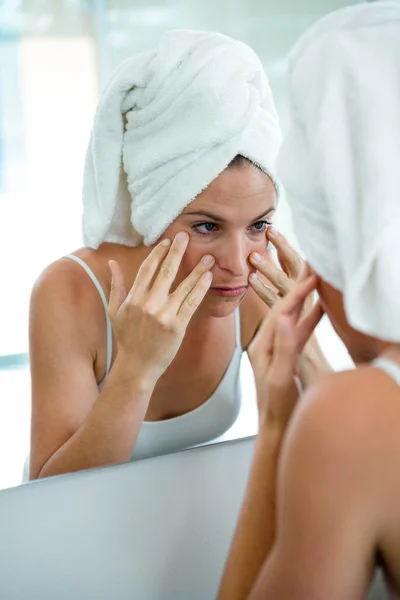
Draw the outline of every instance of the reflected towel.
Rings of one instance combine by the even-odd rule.
[[[102,93],[95,117],[85,165],[83,192],[83,235],[85,245],[96,248],[105,241],[128,245],[153,244],[187,205],[219,175],[237,154],[241,154],[260,166],[278,186],[275,175],[275,162],[281,139],[279,124],[269,84],[259,59],[247,45],[220,34],[177,29],[166,34],[154,50],[137,54],[121,64]]]

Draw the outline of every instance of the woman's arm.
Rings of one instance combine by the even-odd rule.
[[[155,247],[142,264],[131,290],[127,292],[122,271],[115,261],[109,262],[113,277],[109,305],[109,314],[117,344],[117,357],[104,387],[99,395],[93,371],[94,350],[87,332],[91,314],[90,305],[83,308],[84,296],[77,302],[72,288],[61,278],[42,281],[33,290],[30,311],[30,342],[32,389],[31,477],[35,478],[127,461],[130,457],[156,383],[172,361],[181,345],[188,323],[207,292],[212,278],[206,276],[213,263],[206,265],[201,261],[188,276],[173,292],[169,293],[188,243],[188,235],[183,239],[165,240]]]
[[[393,440],[397,438],[396,428],[391,426],[393,416],[387,405],[382,406],[382,398],[390,395],[388,382],[371,368],[332,375],[308,392],[301,400],[290,424],[282,446],[278,472],[276,537],[271,552],[267,555],[248,600],[363,600],[373,575],[377,549],[386,550],[382,543],[385,529],[390,521],[387,517],[389,507],[394,505],[391,495],[381,493],[393,479],[389,474],[388,466],[393,448]],[[392,433],[396,436],[389,440]]]
[[[298,391],[294,377],[298,357],[306,342],[322,315],[320,307],[316,306],[306,319],[295,328],[293,324],[298,322],[306,298],[315,286],[316,278],[310,278],[301,284],[275,308],[264,322],[248,350],[251,363],[255,374],[259,415],[259,429],[247,489],[219,591],[218,600],[245,600],[252,588],[261,566],[271,550],[275,537],[275,505],[277,470],[280,451],[285,432],[298,398]]]
[[[254,453],[245,498],[243,502],[237,527],[234,535],[219,591],[218,600],[242,600],[248,597],[264,561],[270,552],[275,536],[276,506],[275,499],[277,467],[284,431],[279,428],[262,424],[255,443]]]
[[[35,286],[31,296],[29,332],[32,412],[31,423],[30,479],[34,479],[84,469],[114,464],[129,460],[139,430],[154,386],[153,380],[144,373],[139,374],[134,364],[117,357],[103,388],[99,394],[93,366],[94,358],[93,346],[89,331],[93,331],[97,314],[93,314],[93,303],[96,299],[91,286],[85,287],[86,278],[81,278],[79,271],[72,269],[63,261],[47,269]],[[72,309],[78,302],[79,310]]]

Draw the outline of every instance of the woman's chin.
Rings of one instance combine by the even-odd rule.
[[[243,300],[244,296],[236,297],[213,297],[208,295],[203,302],[203,311],[208,315],[213,317],[220,318],[228,316],[233,313]]]

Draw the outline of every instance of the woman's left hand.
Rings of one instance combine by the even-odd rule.
[[[282,269],[274,263],[270,256],[266,255],[259,260],[255,260],[255,253],[251,254],[249,258],[252,264],[262,276],[268,280],[272,287],[267,286],[264,281],[257,276],[249,279],[250,284],[253,289],[270,309],[274,309],[296,286],[300,282],[304,280],[310,273],[308,266],[299,254],[288,242],[284,236],[272,226],[267,231],[266,235],[268,242],[272,243],[277,251],[277,256]],[[311,332],[303,350],[300,355],[296,367],[296,373],[300,380],[303,389],[305,389],[322,375],[332,371],[332,370],[323,353],[314,332]],[[314,304],[314,288],[304,302],[303,311],[305,315],[312,311]],[[269,319],[270,315],[265,318]]]
[[[304,318],[303,316],[305,303],[310,293],[315,290],[317,279],[314,275],[296,285],[288,295],[277,304],[262,324],[255,337],[248,347],[248,354],[255,376],[260,424],[275,427],[280,431],[285,430],[299,395],[295,377],[297,364],[301,353],[307,341],[323,315],[323,311],[318,301]]]

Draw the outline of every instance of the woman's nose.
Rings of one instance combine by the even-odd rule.
[[[248,243],[242,239],[235,238],[225,243],[223,246],[222,252],[220,254],[220,260],[218,261],[220,268],[229,271],[233,276],[238,278],[248,274],[250,264],[248,261],[248,256],[252,249],[248,248]]]

